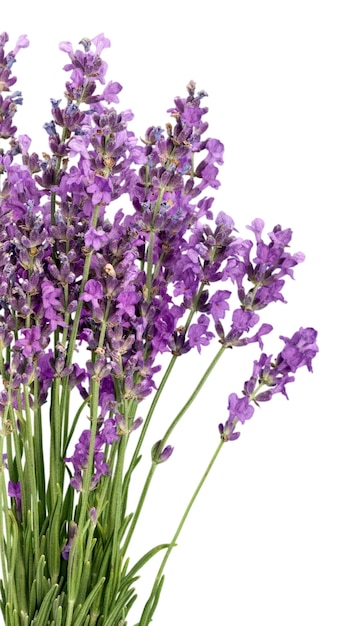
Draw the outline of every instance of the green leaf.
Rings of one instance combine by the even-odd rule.
[[[160,596],[164,582],[165,578],[163,574],[157,586],[154,594],[153,599],[151,610],[149,617],[149,622],[152,621],[152,617],[155,611],[159,601]]]
[[[29,626],[29,615],[26,613],[22,611],[21,610],[20,617],[21,626]]]
[[[37,582],[35,578],[31,586],[29,600],[29,616],[30,620],[33,618],[36,610],[37,602]]]
[[[160,544],[153,548],[140,558],[124,578],[121,583],[122,587],[125,582],[134,576],[136,572],[137,572],[154,556],[159,552],[164,549],[168,548],[170,544]],[[129,562],[127,560],[126,564]]]
[[[36,616],[32,621],[32,626],[47,626],[49,620],[48,620],[50,612],[51,611],[53,602],[58,592],[58,588],[59,588],[58,584],[54,584],[49,590],[45,596],[43,600]]]
[[[52,615],[55,626],[59,626],[60,623],[61,625],[63,614],[63,609],[65,601],[66,595],[64,591],[58,595],[55,599],[53,603],[52,610]]]
[[[27,602],[26,589],[27,577],[23,560],[21,539],[22,535],[18,527],[17,521],[12,511],[9,511],[9,516],[12,524],[13,536],[9,574],[9,581],[15,581],[15,585],[10,586],[8,595],[7,597],[12,599],[10,605],[21,609],[27,611]],[[13,602],[13,598],[15,598],[15,603]]]
[[[137,595],[136,596],[134,588],[131,588],[118,595],[117,601],[114,607],[104,621],[103,626],[115,626],[120,620],[125,618],[130,608],[136,599]]]
[[[87,560],[84,565],[79,586],[78,594],[76,600],[76,605],[82,605],[86,598],[88,590],[88,586],[91,570],[91,562]]]
[[[46,538],[45,531],[42,531],[42,533],[40,539],[40,551],[41,555],[45,554],[46,552]],[[47,517],[47,521],[48,523],[48,519]],[[45,521],[46,523],[46,520]]]
[[[84,550],[84,542],[83,535],[78,533],[75,537],[72,544],[69,555],[68,568],[68,592],[69,602],[75,603],[78,593],[78,589],[82,573],[83,564],[84,556],[83,554]]]
[[[51,626],[61,626],[62,624],[62,617],[63,613],[62,606],[59,606],[55,615],[55,618]]]
[[[44,597],[48,591],[48,584],[47,579],[45,575],[45,571],[46,563],[45,555],[42,555],[39,560],[37,568],[35,580],[36,582],[36,606],[40,606],[42,602]]]
[[[82,625],[86,618],[89,610],[95,598],[96,597],[105,581],[105,577],[100,579],[96,585],[93,588],[90,593],[87,597],[83,605],[78,607],[75,611],[73,617],[73,622],[74,626],[82,626]]]
[[[5,589],[3,584],[3,580],[0,579],[0,597],[1,595],[0,605],[2,613],[4,614],[5,607],[6,601]]]
[[[120,528],[119,535],[119,540],[121,543],[121,541],[126,530],[134,514],[132,513],[125,518],[124,519],[122,524]]]
[[[16,609],[12,609],[12,607],[7,603],[5,607],[5,620],[6,626],[20,626],[20,622],[18,612]]]
[[[158,583],[152,592],[149,599],[146,604],[140,621],[139,626],[148,626],[152,620],[152,617],[155,611],[158,604],[164,581],[164,576],[163,574]]]

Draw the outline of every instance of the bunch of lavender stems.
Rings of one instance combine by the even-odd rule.
[[[30,45],[26,36],[21,36],[10,52],[5,32],[0,37],[0,415],[0,497],[1,607],[6,626],[124,626],[137,596],[136,583],[148,561],[162,553],[159,568],[137,626],[147,626],[152,621],[164,581],[164,569],[191,508],[223,445],[240,437],[239,426],[252,417],[255,407],[281,393],[287,398],[287,386],[302,365],[312,372],[312,360],[318,350],[314,328],[299,328],[291,338],[282,337],[278,356],[263,353],[263,338],[274,330],[270,324],[261,320],[261,312],[275,302],[285,303],[283,288],[294,267],[305,259],[303,253],[290,253],[291,230],[277,225],[264,237],[264,222],[258,217],[247,228],[253,240],[239,237],[232,217],[222,211],[214,216],[212,190],[218,190],[224,147],[220,140],[207,137],[206,94],[189,81],[186,98],[176,97],[165,127],[151,125],[139,141],[129,127],[133,113],[118,110],[120,84],[106,80],[107,67],[101,52],[111,44],[103,34],[81,41],[76,51],[68,41],[59,46],[69,56],[63,100],[51,99],[51,119],[44,125],[48,136],[48,150],[40,157],[30,150],[30,137],[18,134],[12,119],[23,100],[12,71],[19,50]],[[253,343],[260,352],[239,395],[226,389],[227,417],[218,425],[215,451],[169,542],[146,550],[135,563],[129,561],[129,547],[155,472],[174,453],[169,439],[224,354]],[[148,442],[148,427],[156,417],[156,407],[174,367],[192,350],[201,353],[215,341],[216,355],[176,416],[163,425],[163,436],[158,442]],[[134,511],[129,511],[128,498],[131,482],[139,479],[138,464],[151,462]],[[143,399],[151,400],[144,420],[138,413]],[[171,355],[166,369],[162,371],[163,357]]]

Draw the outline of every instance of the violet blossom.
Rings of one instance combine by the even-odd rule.
[[[111,41],[102,33],[91,39],[83,36],[77,48],[65,41],[58,47],[68,58],[63,70],[68,73],[61,98],[51,98],[45,127],[47,146],[39,155],[31,151],[31,138],[25,134],[17,135],[14,118],[24,99],[12,73],[16,54],[30,42],[23,34],[10,52],[7,33],[0,34],[0,178],[0,375],[3,385],[0,395],[2,473],[0,479],[2,565],[7,570],[1,583],[5,622],[20,615],[23,623],[123,623],[136,597],[134,584],[143,565],[162,549],[163,560],[138,625],[149,626],[161,592],[164,567],[190,509],[224,443],[239,438],[238,428],[252,418],[256,407],[279,394],[287,396],[287,386],[302,366],[312,372],[312,362],[318,351],[317,331],[301,327],[291,338],[281,336],[284,345],[275,359],[264,350],[267,335],[274,331],[268,317],[268,307],[285,305],[286,284],[305,255],[291,252],[292,230],[277,225],[265,237],[263,220],[257,217],[247,228],[253,241],[238,232],[233,217],[221,210],[214,215],[215,191],[220,187],[219,170],[224,162],[224,144],[208,134],[206,93],[189,80],[184,97],[176,96],[163,124],[155,119],[139,139],[132,130],[133,112],[120,106],[122,85],[107,78],[108,67],[102,55]],[[240,396],[219,377],[212,394],[228,396],[228,418],[218,425],[217,449],[171,541],[146,550],[131,566],[128,550],[155,472],[174,466],[173,446],[167,443],[220,360],[235,358],[235,347],[247,349],[252,344],[254,363]],[[160,411],[157,402],[165,396],[172,369],[195,348],[202,359],[215,344],[217,353],[175,416],[171,399]],[[137,504],[129,508],[135,476],[142,482]],[[208,413],[197,437],[215,427]],[[145,418],[139,416],[140,405],[147,397],[150,401]]]

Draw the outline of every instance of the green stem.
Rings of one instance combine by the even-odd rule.
[[[155,579],[151,594],[146,604],[140,620],[139,626],[148,626],[152,618],[153,613],[156,607],[154,604],[154,600],[158,598],[157,590],[161,587],[162,583],[163,573],[166,564],[173,549],[176,545],[177,540],[180,534],[186,520],[199,493],[209,474],[217,458],[225,441],[221,440],[193,494],[187,506],[176,530],[170,544],[167,549]]]
[[[150,422],[158,402],[166,383],[168,380],[177,359],[177,356],[173,356],[170,361],[165,373],[157,390],[152,402],[141,430],[137,444],[135,449],[127,472],[125,476],[124,485],[124,489],[127,493],[132,472],[136,464],[144,439]]]
[[[157,459],[160,455],[170,435],[181,419],[193,402],[204,385],[206,381],[221,357],[226,347],[222,346],[219,350],[207,369],[189,398],[170,425],[161,441],[157,451]],[[152,479],[156,468],[158,464],[157,460],[154,460],[150,468],[148,475],[146,479],[132,520],[122,549],[122,553],[125,554],[133,534],[141,512]]]
[[[31,414],[29,390],[28,385],[24,385],[24,396],[26,420],[26,463],[28,464],[31,489],[31,500],[30,505],[32,512],[32,517],[33,523],[32,527],[33,537],[34,565],[35,572],[40,557],[39,540],[40,533],[38,505],[38,497],[35,464],[35,454],[33,440],[33,435],[31,423]],[[23,515],[26,516],[26,510]]]
[[[82,571],[83,563],[86,558],[86,546],[84,538],[84,534],[88,525],[87,512],[90,495],[91,483],[94,471],[95,457],[95,444],[98,428],[99,395],[100,387],[100,378],[94,374],[91,379],[90,410],[91,413],[90,418],[91,422],[89,448],[87,466],[83,474],[81,499],[78,514],[77,535],[73,549],[76,555],[76,568],[73,564],[68,571],[68,612],[66,626],[69,626],[73,617],[73,610],[78,594],[78,587]],[[104,341],[111,302],[108,300],[105,310],[99,340],[98,348],[102,347]],[[89,542],[87,538],[87,548]]]
[[[93,251],[87,253],[85,260],[82,279],[80,285],[79,296],[70,335],[69,337],[64,332],[64,337],[67,343],[66,367],[72,364],[73,358],[78,331],[83,304],[81,299],[89,274]],[[64,449],[67,447],[66,440],[66,436],[68,429],[67,419],[69,414],[68,409],[70,398],[70,390],[68,385],[69,381],[69,377],[67,375],[62,382],[62,400],[60,410],[61,415],[64,416],[65,421],[63,429],[64,437],[61,448]],[[99,211],[99,205],[95,205],[91,222],[93,227],[95,227],[97,223]]]
[[[62,457],[64,458],[67,454],[67,450],[73,435],[80,416],[87,404],[90,400],[91,396],[88,396],[81,404],[75,415],[75,416],[65,443],[62,453]]]
[[[37,378],[34,381],[34,449],[35,465],[37,474],[38,497],[41,504],[41,521],[43,521],[45,515],[46,507],[45,474],[45,468],[43,452],[42,421],[41,406],[40,408],[38,399],[39,393],[39,382]]]
[[[26,603],[18,602],[17,591],[19,596],[23,596],[23,585],[19,584],[19,586],[15,575],[18,552],[20,549],[20,541],[17,521],[14,516],[12,511],[9,509],[9,515],[12,525],[12,540],[9,573],[9,581],[7,598],[7,602],[11,608],[11,614],[18,613],[23,609]],[[16,584],[12,584],[14,580],[16,580]]]
[[[91,379],[91,420],[90,437],[88,458],[87,467],[83,475],[82,498],[78,521],[78,527],[81,531],[85,525],[92,475],[93,477],[94,465],[94,458],[95,440],[97,432],[98,420],[98,405],[99,397],[100,381],[93,376]]]
[[[158,453],[159,454],[163,450],[168,439],[170,435],[173,431],[176,426],[193,402],[199,393],[206,382],[208,378],[217,364],[225,350],[225,346],[221,346],[202,377],[187,401],[170,425],[161,441],[161,448]]]
[[[79,591],[79,584],[81,579],[84,560],[85,548],[85,542],[84,535],[88,526],[87,513],[91,481],[94,469],[94,456],[95,440],[97,432],[98,420],[98,405],[100,381],[93,376],[91,379],[91,423],[89,449],[87,467],[83,475],[81,499],[79,505],[77,529],[77,533],[71,548],[70,556],[68,564],[67,581],[68,608],[65,622],[65,626],[71,626],[73,619],[74,610]]]
[[[155,470],[157,466],[157,463],[153,461],[145,481],[144,485],[137,503],[137,506],[134,514],[125,540],[122,547],[122,554],[125,555],[132,537],[139,518],[153,477]]]
[[[6,433],[7,414],[9,409],[9,405],[7,405],[4,411],[2,428],[5,430],[0,433],[0,500],[1,504],[0,525],[0,548],[1,568],[5,590],[7,589],[8,583],[8,579],[7,574],[10,561],[11,544],[10,535],[10,529],[11,525],[10,521],[7,491],[7,487],[5,477],[5,467],[2,461],[4,453],[4,445],[5,437],[9,437],[10,435]],[[4,595],[8,597],[6,590]],[[6,536],[4,530],[6,527]]]
[[[57,451],[59,446],[59,451],[67,449],[67,440],[69,412],[68,409],[70,401],[69,376],[66,376],[62,382],[62,388],[61,401],[58,405],[58,412],[53,413],[57,422],[56,428],[57,444]],[[67,346],[66,367],[72,364],[78,331],[83,304],[81,299],[89,274],[93,251],[87,253],[85,260],[82,279],[81,281],[79,295],[70,335],[67,339]],[[99,212],[99,205],[95,205],[91,223],[94,228],[97,223]],[[59,379],[57,385],[61,383]],[[62,425],[63,419],[65,424]],[[54,386],[55,381],[52,382]],[[59,456],[59,463],[61,465]]]
[[[145,420],[135,449],[127,472],[125,476],[124,485],[124,494],[128,493],[128,488],[132,473],[137,462],[144,439],[154,412],[161,395],[179,355],[173,355],[158,388],[156,392]],[[186,332],[191,322],[197,306],[199,299],[205,285],[201,284],[195,298],[191,309],[185,324],[185,332]],[[211,366],[214,367],[215,363]],[[206,374],[208,376],[210,372]],[[220,356],[216,359],[220,358]]]
[[[52,380],[50,415],[50,471],[49,484],[48,503],[49,511],[53,511],[57,495],[56,485],[61,483],[61,469],[62,465],[61,458],[61,418],[59,394],[60,379],[56,377]]]
[[[189,314],[185,324],[185,331],[186,333],[191,323],[194,313],[196,312],[200,297],[204,289],[204,285],[205,284],[201,283],[195,297]]]
[[[110,606],[115,598],[118,588],[121,553],[120,548],[120,532],[122,523],[123,501],[122,492],[123,494],[123,471],[125,459],[125,455],[128,439],[128,435],[123,435],[120,440],[117,450],[117,459],[109,506],[109,513],[108,532],[111,532],[112,538],[112,546],[110,567],[108,580],[105,591],[104,610],[104,614],[107,615]],[[127,417],[125,412],[125,420],[127,426]]]

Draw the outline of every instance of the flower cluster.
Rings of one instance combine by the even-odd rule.
[[[264,337],[273,331],[272,325],[260,318],[265,308],[274,303],[285,303],[284,284],[304,255],[290,252],[292,232],[277,225],[265,237],[263,220],[255,219],[249,227],[253,239],[239,237],[232,217],[221,211],[214,216],[212,190],[219,188],[219,168],[223,163],[224,144],[208,135],[206,92],[197,90],[194,81],[188,82],[186,98],[175,98],[166,126],[150,126],[140,141],[130,129],[133,112],[119,110],[120,83],[106,81],[107,65],[100,55],[111,44],[104,35],[82,40],[77,51],[66,41],[59,46],[68,56],[64,101],[51,98],[51,118],[44,125],[48,138],[48,149],[41,157],[30,151],[31,141],[27,135],[18,135],[12,120],[23,96],[12,88],[16,81],[11,71],[18,51],[29,44],[25,36],[20,37],[13,51],[5,53],[8,35],[0,35],[0,324],[0,373],[3,385],[0,396],[2,474],[0,542],[4,572],[2,608],[7,626],[18,626],[18,613],[25,624],[99,625],[123,624],[136,596],[132,586],[138,570],[162,548],[167,551],[138,626],[147,626],[152,619],[163,582],[162,570],[176,540],[148,551],[128,572],[127,551],[156,467],[170,458],[174,450],[167,440],[226,350],[256,343],[261,351],[240,397],[229,389],[227,422],[219,425],[219,445],[238,438],[237,425],[252,417],[255,406],[280,392],[287,397],[286,385],[294,380],[297,369],[305,364],[309,370],[317,349],[315,329],[298,329],[275,358],[262,352]],[[150,446],[151,467],[133,515],[127,511],[128,490],[159,398],[179,357],[196,350],[200,354],[215,341],[218,352],[192,395],[158,442]],[[138,416],[138,407],[147,396],[152,400],[146,419]],[[127,456],[129,438],[136,439],[134,454]],[[44,439],[49,430],[48,464],[44,452]],[[164,354],[170,355],[168,368],[162,372]]]

